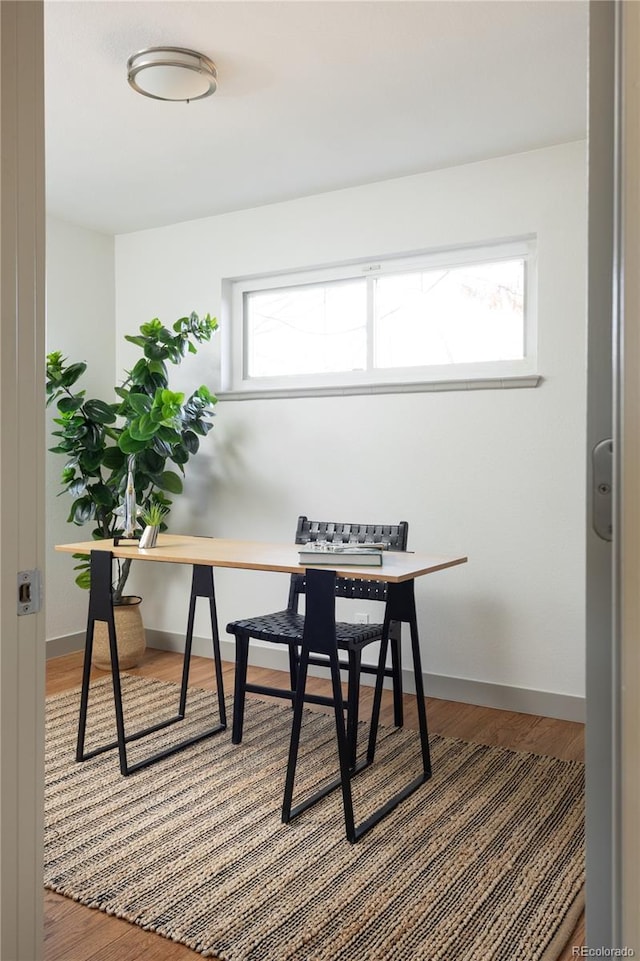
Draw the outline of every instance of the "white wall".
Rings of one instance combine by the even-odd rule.
[[[291,540],[297,514],[356,521],[410,521],[410,547],[421,551],[468,553],[469,565],[422,579],[417,586],[425,670],[434,674],[579,697],[584,693],[585,356],[585,275],[586,201],[585,144],[581,142],[116,237],[116,368],[125,367],[133,355],[121,336],[157,314],[167,324],[192,309],[219,314],[222,278],[536,233],[539,253],[539,372],[545,379],[537,389],[219,402],[217,423],[192,466],[170,522],[174,531]],[[286,576],[220,571],[216,579],[221,631],[230,618],[282,607],[287,591]],[[138,569],[132,585],[145,594],[146,625],[172,633],[185,630],[187,574]],[[219,343],[187,360],[173,383],[187,389],[202,382],[218,385]]]
[[[50,217],[47,222],[46,262],[47,266],[46,353],[60,350],[71,362],[86,361],[89,366],[82,383],[87,388],[88,394],[109,401],[113,399],[115,359],[114,308],[114,238],[75,226]],[[75,586],[72,574],[73,560],[54,551],[54,544],[90,538],[90,527],[79,528],[66,522],[72,501],[68,495],[57,496],[60,490],[59,477],[65,462],[63,455],[48,454],[46,465],[46,578],[45,591],[47,640],[64,637],[85,628],[88,594]],[[50,407],[47,419],[47,447],[53,447],[57,440],[51,436],[55,409]]]

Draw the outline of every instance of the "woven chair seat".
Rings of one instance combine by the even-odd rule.
[[[267,615],[263,615],[234,621],[228,624],[226,628],[227,632],[235,634],[245,632],[253,638],[276,643],[294,643],[301,644],[304,624],[304,615],[287,609]],[[355,624],[347,622],[336,622],[336,634],[339,647],[345,649],[361,646],[380,638],[382,634],[382,624]]]

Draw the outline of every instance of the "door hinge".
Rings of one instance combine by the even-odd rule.
[[[19,571],[17,577],[17,615],[25,615],[37,613],[41,610],[41,575],[38,569]]]

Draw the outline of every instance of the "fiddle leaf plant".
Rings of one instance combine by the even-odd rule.
[[[58,441],[50,451],[64,455],[65,461],[61,474],[62,493],[68,493],[72,498],[68,521],[78,526],[93,521],[92,538],[97,539],[110,538],[118,533],[120,520],[115,512],[122,500],[126,486],[129,457],[133,455],[136,503],[145,513],[156,507],[162,517],[161,530],[166,530],[165,519],[173,503],[169,496],[182,493],[185,466],[211,428],[216,398],[206,386],[200,386],[188,397],[169,388],[168,364],[179,365],[188,353],[196,354],[198,344],[209,341],[218,326],[215,318],[194,313],[177,320],[169,330],[156,318],[142,325],[137,335],[126,335],[125,339],[140,349],[143,355],[114,390],[115,400],[111,402],[89,397],[80,385],[87,366],[84,362],[69,363],[60,351],[47,355],[46,374],[47,406],[55,404],[58,414],[53,435]],[[128,559],[120,564],[114,591],[114,603],[120,602],[132,562]],[[77,554],[76,583],[82,588],[89,588],[89,557]]]

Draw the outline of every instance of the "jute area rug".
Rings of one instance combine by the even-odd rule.
[[[74,691],[48,699],[45,884],[53,890],[225,961],[438,961],[551,961],[562,951],[583,906],[583,765],[432,736],[433,778],[352,847],[345,839],[340,799],[337,792],[287,826],[279,820],[292,711],[285,705],[248,700],[243,744],[233,747],[229,730],[127,778],[120,777],[115,750],[79,765],[74,759],[79,693]],[[380,730],[376,763],[353,782],[358,821],[419,770],[417,734],[390,728]],[[332,717],[308,711],[304,719],[296,798],[336,771]],[[123,675],[128,731],[174,712],[179,690],[173,684]],[[186,720],[131,747],[131,758],[209,724],[216,703],[209,691],[191,690]],[[115,729],[110,678],[92,685],[89,713],[91,739],[96,744],[112,738]]]

